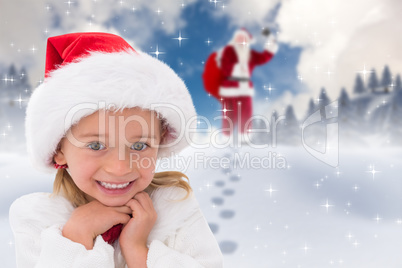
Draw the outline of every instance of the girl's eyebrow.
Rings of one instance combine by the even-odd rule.
[[[78,135],[83,138],[96,137],[108,137],[108,134],[89,133],[85,133],[81,135]],[[152,135],[135,135],[130,137],[131,139],[134,138],[147,138],[156,140],[157,138],[156,136]]]
[[[85,133],[78,136],[85,138],[90,137],[108,137],[108,135],[95,133]]]

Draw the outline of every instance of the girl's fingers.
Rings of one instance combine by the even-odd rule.
[[[142,206],[143,210],[145,213],[147,218],[152,221],[155,221],[157,217],[157,214],[153,206],[152,200],[151,199],[147,193],[143,192],[142,192],[135,195],[133,200],[135,200]]]
[[[130,214],[132,213],[132,209],[130,207],[126,206],[120,206],[118,207],[110,207],[114,210],[121,213]]]
[[[115,220],[115,224],[113,225],[115,225],[120,223],[124,225],[128,223],[131,218],[128,214],[122,213],[116,213],[113,217]]]
[[[143,207],[139,202],[139,201],[134,199],[130,199],[127,203],[126,206],[127,206],[132,210],[132,214],[133,218],[135,218],[144,213],[145,213],[145,211]]]
[[[151,199],[148,194],[144,192],[140,192],[134,196],[134,199],[138,201],[143,207],[144,209],[148,211],[152,211],[154,210],[153,203]]]

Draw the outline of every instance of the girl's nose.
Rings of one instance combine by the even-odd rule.
[[[132,164],[128,155],[124,153],[124,157],[120,156],[119,155],[118,150],[112,150],[116,152],[110,152],[110,156],[108,157],[104,163],[104,170],[111,175],[118,177],[123,177],[129,175],[130,175],[130,179],[132,179],[132,173],[137,171],[137,166]]]

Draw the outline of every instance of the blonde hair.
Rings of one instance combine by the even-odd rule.
[[[79,189],[66,169],[59,169],[56,174],[55,180],[53,186],[53,195],[62,194],[76,207],[89,203],[88,195]],[[149,186],[144,190],[150,195],[156,188],[178,187],[183,189],[187,192],[186,196],[179,200],[184,200],[189,196],[192,191],[189,181],[188,177],[184,174],[180,172],[176,171],[168,171],[164,172],[155,173],[153,178]],[[168,133],[168,126],[164,118],[160,118],[161,132],[161,143],[163,143],[167,133]],[[59,143],[58,150],[60,149],[60,144]],[[186,180],[182,179],[185,178]]]
[[[76,207],[86,204],[89,202],[88,196],[81,190],[77,187],[70,175],[65,169],[59,169],[56,175],[53,187],[53,195],[62,194],[68,200]],[[150,185],[144,190],[150,194],[157,188],[174,187],[172,186],[178,187],[184,189],[187,193],[183,199],[186,199],[192,191],[191,187],[188,182],[188,177],[184,174],[180,172],[176,171],[168,171],[164,172],[155,173]],[[185,178],[186,180],[182,179]]]

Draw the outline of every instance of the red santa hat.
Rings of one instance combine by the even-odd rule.
[[[49,38],[47,45],[45,79],[43,83],[34,90],[27,107],[25,124],[26,130],[27,148],[34,166],[44,171],[54,171],[53,162],[53,157],[60,141],[68,130],[82,118],[102,109],[107,109],[112,105],[115,110],[136,107],[155,111],[166,122],[168,132],[163,146],[159,149],[158,157],[170,156],[172,152],[178,152],[189,144],[188,137],[185,133],[186,129],[195,128],[196,122],[196,112],[190,95],[184,83],[170,67],[153,57],[139,51],[135,51],[125,40],[118,36],[105,33],[74,33]]]

